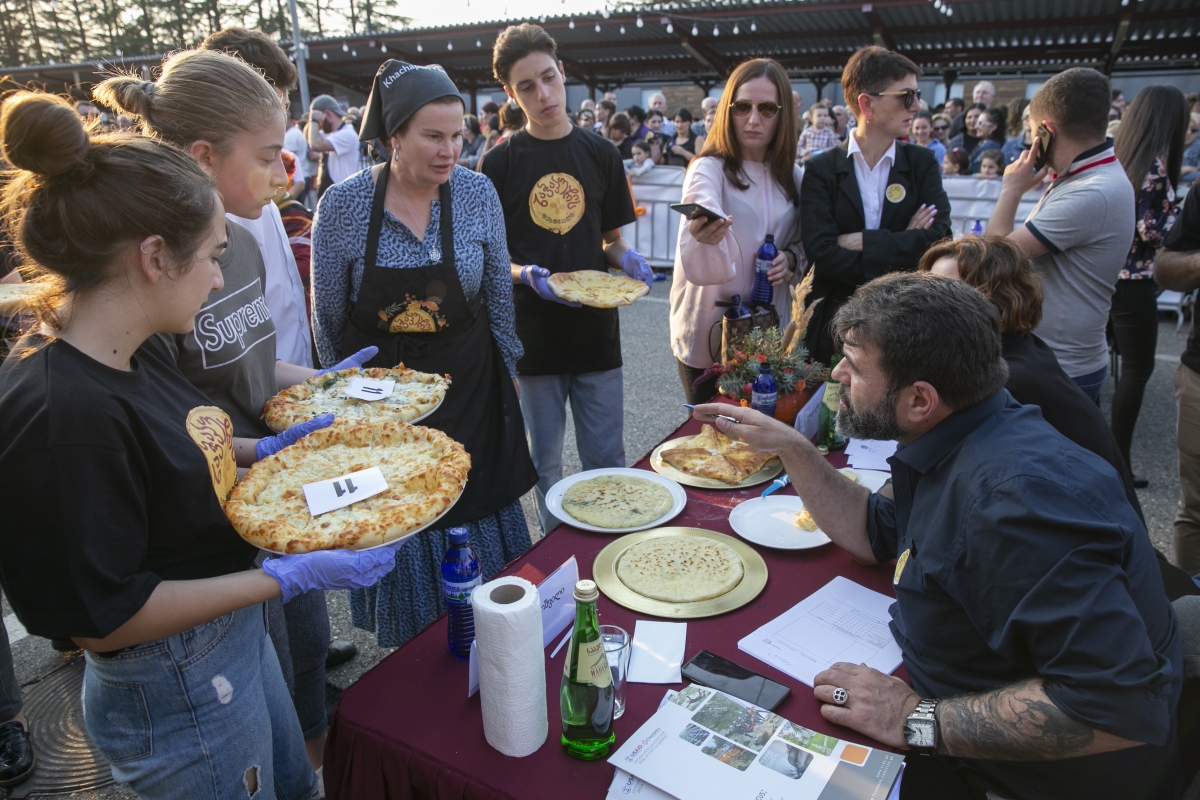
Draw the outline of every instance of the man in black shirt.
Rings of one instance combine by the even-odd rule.
[[[618,311],[564,302],[550,291],[546,279],[551,273],[614,268],[650,285],[654,277],[644,259],[623,240],[620,229],[636,219],[620,156],[611,143],[572,124],[567,111],[564,74],[553,39],[537,25],[510,26],[497,40],[493,55],[494,75],[525,114],[527,125],[491,150],[481,166],[496,188],[504,210],[513,280],[517,331],[526,352],[518,364],[521,405],[530,441],[531,454],[539,475],[536,494],[543,529],[548,531],[554,521],[544,504],[545,492],[562,478],[562,451],[568,396],[571,402],[578,449],[584,469],[625,467],[623,440],[623,386]]]
[[[1021,407],[1003,388],[1006,378],[997,308],[967,284],[939,275],[898,273],[879,278],[861,288],[836,316],[833,329],[846,356],[834,371],[842,386],[837,428],[850,436],[901,441],[892,464],[892,497],[845,481],[799,432],[748,409],[698,405],[696,415],[718,411],[738,418],[738,424],[718,420],[720,430],[780,456],[816,522],[836,543],[863,563],[891,564],[896,594],[890,631],[900,646],[911,686],[864,666],[841,663],[816,676],[814,693],[826,719],[910,752],[901,798],[982,798],[988,791],[1005,798],[1162,798],[1176,796],[1180,768],[1172,749],[1182,678],[1180,635],[1144,525],[1127,501],[1117,473],[1100,458],[1057,433],[1033,407]]]
[[[1200,574],[1200,342],[1193,317],[1193,327],[1174,379],[1178,408],[1177,442],[1180,489],[1180,505],[1174,524],[1174,562],[1190,575]],[[1165,238],[1154,262],[1154,278],[1163,289],[1190,292],[1200,287],[1200,196],[1200,192],[1190,191],[1181,214]]]

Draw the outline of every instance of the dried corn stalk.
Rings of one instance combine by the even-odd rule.
[[[784,352],[789,355],[800,343],[803,339],[808,325],[815,313],[816,308],[823,298],[815,300],[806,309],[804,303],[811,291],[815,273],[815,267],[809,269],[805,276],[797,286],[788,288],[792,298],[791,311],[792,319],[784,333]]]

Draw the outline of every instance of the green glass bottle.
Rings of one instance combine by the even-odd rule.
[[[613,728],[614,689],[598,621],[595,605],[599,595],[595,581],[579,580],[575,588],[576,616],[560,689],[560,708],[562,720],[562,743],[569,756],[584,760],[605,758],[616,740]]]
[[[819,410],[817,445],[831,451],[841,448],[848,442],[847,438],[836,431],[836,418],[839,408],[839,399],[840,383],[832,377],[832,372],[841,359],[841,355],[836,354],[831,357],[830,364],[830,376],[825,384],[822,404]]]

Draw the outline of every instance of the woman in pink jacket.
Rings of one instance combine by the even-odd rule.
[[[768,275],[774,289],[773,302],[785,324],[790,317],[790,300],[787,287],[806,263],[801,245],[798,210],[801,169],[795,165],[797,134],[791,87],[785,71],[774,59],[754,59],[741,64],[732,74],[717,106],[714,127],[699,156],[691,162],[684,184],[682,202],[695,202],[722,215],[723,219],[711,220],[701,217],[680,224],[671,295],[670,327],[671,343],[688,403],[704,403],[716,393],[715,377],[695,385],[720,356],[720,319],[725,310],[715,304],[739,295],[748,302],[753,288],[755,257],[767,234],[773,234],[779,252]]]

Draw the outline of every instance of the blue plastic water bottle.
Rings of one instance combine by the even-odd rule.
[[[769,365],[764,362],[760,364],[759,373],[752,385],[751,407],[769,416],[773,416],[775,411],[777,398],[777,384],[771,373]]]
[[[469,657],[471,646],[475,638],[473,612],[470,600],[471,592],[483,582],[478,554],[468,542],[468,531],[464,526],[449,530],[450,545],[442,562],[442,582],[448,620],[448,641],[451,652],[460,659]]]
[[[984,229],[982,225],[981,220],[976,219],[972,227],[971,232],[973,235],[982,236],[984,232]]]
[[[777,257],[778,251],[774,243],[774,238],[772,234],[767,234],[764,242],[757,252],[755,263],[755,278],[751,298],[751,302],[757,305],[770,305],[773,298],[773,290],[768,278],[767,274],[772,265],[773,260]]]

